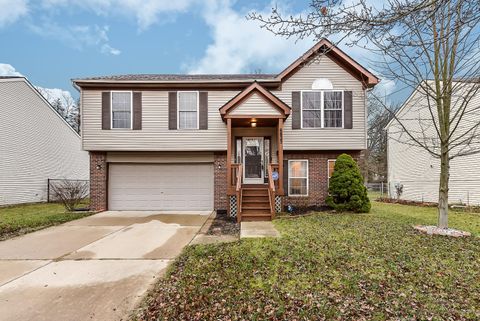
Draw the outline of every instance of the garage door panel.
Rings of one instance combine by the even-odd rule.
[[[110,164],[109,177],[109,209],[116,210],[213,210],[213,164]]]

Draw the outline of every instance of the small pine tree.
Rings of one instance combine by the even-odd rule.
[[[326,200],[327,205],[338,211],[350,211],[362,213],[366,213],[370,211],[371,205],[367,194],[367,190],[364,185],[364,181],[357,164],[351,156],[346,154],[341,154],[337,159],[335,163],[334,171],[329,183],[329,195]]]

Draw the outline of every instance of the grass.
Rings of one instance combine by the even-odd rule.
[[[28,204],[3,207],[0,208],[0,240],[27,233],[40,229],[84,217],[93,214],[90,212],[66,212],[62,204],[54,203],[38,203],[36,204]]]
[[[247,239],[232,243],[212,245],[188,246],[147,298],[134,318],[140,320],[475,320],[480,318],[480,214],[450,213],[451,227],[472,231],[474,237],[462,239],[423,235],[415,232],[411,226],[415,224],[436,224],[435,208],[388,204],[374,202],[371,214],[343,214],[321,213],[310,216],[278,219],[274,223],[283,235],[277,239]]]

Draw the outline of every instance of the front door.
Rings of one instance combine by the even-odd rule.
[[[245,184],[260,184],[264,183],[263,169],[264,141],[264,137],[243,137],[243,153],[244,175],[243,179]]]

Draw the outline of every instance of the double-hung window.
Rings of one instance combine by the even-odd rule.
[[[304,91],[302,94],[302,128],[339,128],[343,127],[343,91]]]
[[[290,196],[308,196],[308,160],[288,160],[288,192]]]
[[[132,92],[111,92],[111,110],[112,128],[125,129],[132,129]]]
[[[178,92],[178,129],[198,129],[198,111],[199,105],[198,96],[198,92]]]

